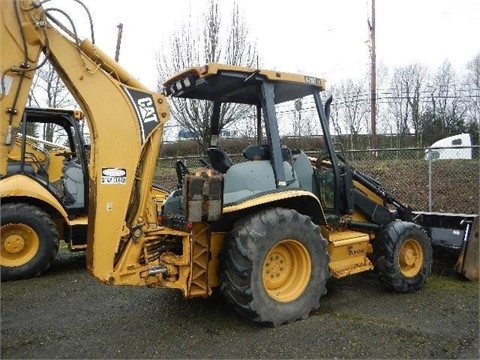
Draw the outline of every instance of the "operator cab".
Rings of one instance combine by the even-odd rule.
[[[83,118],[82,112],[71,110],[35,108],[26,108],[20,129],[15,138],[15,143],[9,155],[7,170],[7,176],[22,174],[31,178],[38,182],[56,197],[65,207],[69,213],[73,214],[85,211],[88,206],[88,155],[89,145],[85,144],[80,122]]]
[[[278,192],[284,189],[300,189],[312,192],[321,202],[327,213],[335,216],[349,211],[341,202],[341,191],[337,191],[345,182],[339,168],[329,132],[327,113],[330,100],[324,108],[320,94],[326,87],[323,79],[288,73],[260,70],[212,63],[202,67],[194,67],[176,75],[164,83],[164,95],[173,97],[172,101],[202,101],[211,109],[209,125],[210,146],[207,151],[212,168],[223,175],[223,206],[232,206],[266,194]],[[325,157],[316,162],[302,151],[289,149],[282,145],[279,129],[288,126],[294,126],[290,117],[301,114],[309,125],[318,127],[318,131],[323,133]],[[232,117],[237,121],[249,118],[249,127],[255,130],[255,144],[246,148],[243,153],[246,161],[234,164],[223,149],[218,146],[219,133]],[[167,199],[166,210],[172,212],[169,202],[174,199]]]

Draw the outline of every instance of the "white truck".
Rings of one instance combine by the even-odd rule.
[[[444,138],[439,140],[433,144],[425,150],[425,160],[453,159],[472,159],[472,145],[471,138],[469,132],[460,134]]]

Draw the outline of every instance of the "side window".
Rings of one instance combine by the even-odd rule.
[[[435,160],[440,158],[440,152],[437,150],[431,150],[429,148],[425,158],[427,160]]]
[[[440,152],[438,151],[434,151],[436,150],[430,152],[430,158],[431,160],[435,160],[440,158]]]
[[[458,138],[460,139],[456,139],[452,140],[452,145],[456,146],[461,145],[462,145],[462,139]]]

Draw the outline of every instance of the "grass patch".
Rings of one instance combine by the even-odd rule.
[[[470,281],[466,279],[462,278],[460,274],[457,276],[444,276],[436,274],[432,274],[427,281],[427,285],[432,288],[444,290],[459,291],[467,292],[474,291],[479,292],[479,281]]]

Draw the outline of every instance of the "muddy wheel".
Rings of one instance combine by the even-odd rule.
[[[374,268],[385,287],[398,292],[413,292],[419,290],[424,284],[431,273],[432,261],[432,251],[431,242],[425,230],[416,224],[400,221],[396,221],[388,225],[386,229],[379,233],[374,243]]]
[[[55,257],[58,251],[58,233],[55,224],[50,217],[42,210],[35,206],[24,204],[6,204],[1,207],[1,218],[0,222],[1,244],[0,254],[1,276],[1,281],[9,281],[34,277],[40,275],[48,269]]]
[[[262,211],[236,223],[232,231],[226,238],[221,256],[220,277],[222,281],[221,291],[226,299],[244,316],[256,322],[276,326],[306,318],[311,311],[318,308],[320,297],[326,293],[325,284],[330,275],[328,266],[329,256],[326,250],[326,242],[321,235],[318,227],[311,222],[310,218],[293,210],[277,208]]]

